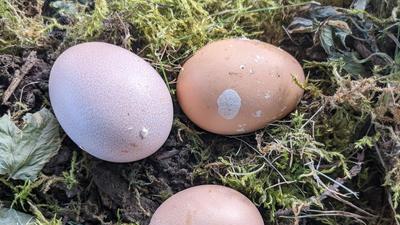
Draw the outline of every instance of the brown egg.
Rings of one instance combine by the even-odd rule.
[[[149,225],[264,225],[263,220],[259,212],[252,202],[239,192],[227,187],[216,185],[203,185],[201,186],[193,187],[180,192],[172,196],[159,207],[154,214]]]
[[[303,89],[296,84],[295,79],[302,84],[305,80],[303,69],[297,60],[288,53],[277,47],[257,40],[239,39],[229,39],[210,43],[198,51],[184,64],[177,81],[177,94],[180,105],[187,116],[200,127],[210,132],[229,135],[247,133],[257,130],[278,119],[282,118],[295,109],[303,94]]]

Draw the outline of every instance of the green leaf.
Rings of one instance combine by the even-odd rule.
[[[350,34],[342,30],[336,30],[335,35],[337,37],[338,37],[344,47],[348,50],[349,50],[349,49],[346,43],[346,39],[348,36]]]
[[[50,111],[46,109],[43,109],[38,112],[24,116],[24,124],[22,130],[17,127],[8,115],[6,115],[0,118],[0,173],[14,179],[25,180],[35,180],[39,173],[47,162],[57,153],[60,146],[59,127],[58,122]]]
[[[323,26],[324,27],[321,27],[320,37],[319,35],[321,45],[324,49],[327,54],[331,56],[335,51],[333,36],[333,31],[331,26]]]
[[[341,53],[338,53],[332,54],[332,56],[328,58],[332,61],[340,60],[344,62],[344,64],[343,69],[350,74],[355,75],[361,75],[366,73],[365,69],[362,63],[358,62],[356,59],[355,53],[349,52],[345,52]]]
[[[330,20],[326,23],[333,28],[333,31],[336,37],[338,37],[342,44],[348,51],[349,49],[346,44],[346,40],[347,36],[351,35],[352,33],[351,29],[347,22],[339,20]]]
[[[343,58],[345,62],[345,64],[343,68],[345,71],[353,75],[362,75],[366,73],[363,65],[354,61],[354,58],[351,57],[347,55],[343,55]]]
[[[0,225],[33,225],[35,220],[33,216],[17,211],[13,209],[4,208],[0,208]]]
[[[59,14],[60,13],[62,15],[72,16],[77,14],[78,13],[78,9],[77,11],[76,7],[75,3],[71,2],[62,1],[58,0],[60,1],[55,1],[50,3],[50,6],[57,10]]]
[[[316,7],[312,9],[309,13],[309,17],[313,19],[315,19],[319,21],[326,19],[326,18],[335,16],[339,14],[333,6],[316,6]]]
[[[310,33],[314,31],[314,24],[312,20],[300,17],[295,17],[293,21],[290,24],[287,29],[289,32],[290,33]]]
[[[54,1],[51,1],[49,5],[56,11],[61,15],[66,16],[72,17],[78,16],[79,13],[88,6],[89,2],[89,0],[58,0]]]
[[[369,4],[369,0],[355,0],[352,5],[353,5],[353,9],[362,10],[366,10],[367,5]]]

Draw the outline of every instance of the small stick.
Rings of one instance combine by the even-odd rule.
[[[36,52],[37,51],[33,51],[29,53],[29,54],[24,65],[22,66],[20,70],[16,70],[14,76],[13,81],[12,79],[11,83],[7,89],[4,93],[3,97],[2,102],[3,105],[7,103],[8,100],[14,92],[17,87],[24,77],[32,68],[36,62],[37,61]]]

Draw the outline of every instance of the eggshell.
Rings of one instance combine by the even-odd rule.
[[[285,51],[272,45],[257,40],[239,39],[228,39],[210,43],[201,49],[185,62],[178,78],[177,85],[177,94],[180,105],[187,116],[200,127],[213,133],[231,135],[251,132],[264,127],[269,123],[284,117],[295,109],[303,94],[303,89],[296,84],[293,77],[301,84],[305,81],[303,69],[297,60]]]
[[[62,127],[71,139],[83,149],[94,156],[104,160],[115,162],[128,162],[143,159],[158,150],[166,140],[172,127],[173,115],[173,108],[170,94],[163,80],[150,64],[129,51],[114,45],[98,42],[90,42],[71,47],[59,56],[52,67],[49,84],[50,100],[56,116]]]
[[[155,212],[151,220],[150,225],[264,225],[263,220],[259,212],[249,199],[240,193],[232,189],[223,186],[215,185],[203,185],[201,186],[193,187],[180,192],[174,195],[164,202]]]

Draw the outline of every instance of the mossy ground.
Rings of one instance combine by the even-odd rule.
[[[150,0],[94,0],[32,1],[0,0],[0,94],[4,93],[15,73],[25,63],[26,57],[32,50],[37,52],[37,61],[7,103],[0,107],[1,114],[9,112],[16,121],[25,113],[36,111],[42,107],[51,107],[47,93],[47,82],[50,68],[57,56],[68,47],[81,42],[97,40],[116,44],[137,53],[151,63],[163,77],[169,88],[175,103],[175,121],[171,135],[162,149],[148,159],[128,164],[114,164],[100,161],[84,153],[66,137],[58,155],[50,161],[37,181],[22,183],[0,177],[0,204],[37,215],[39,225],[60,224],[115,224],[146,225],[157,206],[174,193],[190,186],[207,183],[223,184],[241,191],[258,206],[267,224],[399,224],[400,218],[400,148],[400,117],[399,31],[395,1],[371,1],[366,13],[349,9],[351,2],[342,0],[325,0],[322,4],[340,7],[343,12],[355,15],[361,13],[374,22],[373,41],[392,61],[381,64],[368,61],[359,64],[365,69],[363,74],[350,73],[344,58],[329,59],[321,47],[314,49],[312,36],[304,34],[288,35],[283,28],[307,5],[308,1],[262,0],[255,1],[249,0]],[[306,92],[296,111],[285,118],[255,133],[239,136],[227,137],[210,134],[201,130],[188,120],[176,104],[175,83],[182,62],[209,41],[230,37],[244,37],[257,39],[279,45],[289,51],[301,61],[308,75],[308,82],[302,85]]]

